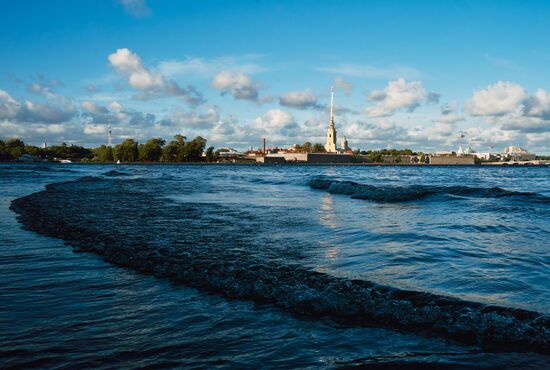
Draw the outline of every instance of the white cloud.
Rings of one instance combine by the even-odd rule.
[[[387,146],[385,144],[393,141],[392,145],[396,145],[396,139],[407,140],[407,130],[403,127],[399,126],[393,121],[387,119],[383,119],[373,123],[357,121],[352,122],[343,130],[341,130],[341,134],[346,134],[347,138],[357,143],[362,142],[363,144],[376,145],[380,148]]]
[[[162,74],[149,70],[143,63],[140,57],[126,48],[121,48],[108,56],[108,60],[117,71],[127,77],[127,81],[130,86],[142,92],[142,94],[136,97],[140,99],[148,99],[156,97],[179,97],[191,105],[201,104],[204,100],[201,94],[192,86],[188,86],[185,88],[180,87],[175,81],[166,79]]]
[[[138,18],[147,16],[151,15],[151,11],[147,5],[145,0],[119,0],[119,1],[127,12],[131,15]]]
[[[444,124],[449,124],[451,125],[457,122],[465,120],[464,116],[457,112],[457,106],[456,102],[452,102],[445,105],[441,106],[441,114],[433,121]]]
[[[222,93],[229,93],[237,100],[246,100],[257,101],[258,99],[259,82],[255,81],[248,75],[239,71],[222,71],[215,76],[211,84],[216,89],[222,91]]]
[[[122,48],[113,53],[108,56],[108,59],[113,66],[120,72],[127,75],[129,84],[134,88],[146,90],[163,88],[165,84],[164,78],[159,74],[150,72],[143,64],[140,57],[126,48]]]
[[[72,103],[64,105],[56,105],[48,103],[44,104],[26,100],[22,103],[21,108],[18,112],[16,119],[21,122],[52,123],[59,123],[68,121],[76,115],[76,109]]]
[[[330,67],[316,67],[315,70],[340,75],[365,78],[390,79],[404,78],[409,79],[419,79],[423,77],[422,73],[414,68],[406,66],[401,66],[397,65],[389,67],[383,68],[370,65],[352,64],[339,64],[341,65]]]
[[[483,89],[476,91],[466,105],[467,109],[471,115],[483,117],[485,122],[489,124],[501,124],[501,131],[528,134],[542,134],[550,131],[550,94],[539,87],[531,97],[521,85],[500,81]]]
[[[306,91],[290,92],[279,97],[279,101],[280,105],[301,109],[304,109],[317,106],[317,96],[309,89],[304,90]]]
[[[403,78],[398,80],[390,81],[386,87],[382,90],[374,90],[369,94],[368,99],[372,101],[378,102],[375,106],[367,109],[369,116],[386,116],[391,115],[398,110],[405,109],[411,112],[420,105],[424,101],[429,102],[437,102],[439,95],[431,92],[426,92],[421,82],[406,82]]]
[[[19,111],[20,105],[9,93],[3,90],[0,90],[0,119],[11,119],[15,117]]]
[[[84,134],[89,135],[104,135],[107,133],[107,129],[106,125],[100,124],[86,124],[84,127]]]
[[[86,111],[90,113],[97,114],[105,114],[109,113],[108,109],[93,102],[89,101],[83,101],[81,104],[82,108]]]
[[[280,109],[271,109],[264,113],[261,117],[257,117],[255,121],[255,128],[261,133],[267,133],[272,141],[285,140],[296,137],[300,133],[300,128],[291,114]]]
[[[527,92],[519,85],[508,82],[500,81],[495,84],[487,87],[487,88],[475,91],[471,99],[465,105],[466,110],[473,116],[501,116],[516,112],[520,109],[523,102],[528,96]]]
[[[212,129],[212,133],[217,136],[221,138],[227,138],[227,135],[232,135],[235,131],[235,127],[229,122],[218,122],[218,124]]]
[[[218,107],[213,107],[208,109],[205,113],[189,112],[178,112],[173,115],[168,119],[161,122],[164,125],[171,125],[183,128],[207,129],[211,128],[220,121],[220,116]]]
[[[122,121],[128,118],[128,114],[125,111],[125,110],[124,106],[120,103],[116,101],[112,101],[109,105],[109,108],[113,115],[116,119]]]
[[[244,55],[237,57],[228,56],[211,59],[193,58],[188,58],[181,60],[169,60],[159,63],[159,72],[165,76],[179,76],[188,75],[206,77],[212,78],[213,76],[221,71],[236,71],[248,74],[264,73],[265,69],[257,64],[257,60],[261,57],[257,55]]]
[[[49,86],[44,85],[37,82],[36,82],[32,84],[31,85],[28,90],[32,93],[42,95],[49,99],[54,99],[56,96],[51,90]]]
[[[539,117],[550,121],[550,94],[544,90],[539,88],[536,91],[534,95],[525,100],[524,105],[524,111],[525,115],[533,117]]]
[[[537,117],[510,117],[509,120],[502,122],[502,129],[505,130],[518,131],[524,133],[537,133],[550,132],[550,120],[544,120]]]
[[[295,118],[290,114],[280,109],[270,109],[261,117],[256,118],[256,124],[258,128],[272,129],[273,128],[281,128],[293,123]]]
[[[343,92],[344,90],[344,94],[348,96],[351,95],[351,94],[353,90],[353,84],[347,81],[340,77],[336,77],[334,82],[336,87],[337,88],[342,90]]]

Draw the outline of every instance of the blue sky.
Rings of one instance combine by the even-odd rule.
[[[395,147],[429,151],[456,149],[461,132],[477,151],[495,151],[516,143],[538,153],[550,154],[550,45],[550,3],[542,1],[218,1],[108,0],[100,1],[0,1],[0,138],[17,136],[33,144],[67,142],[91,146],[106,142],[106,121],[113,121],[115,143],[129,136],[141,140],[158,135],[167,139],[175,134],[202,135],[217,147],[224,145],[240,148],[258,146],[263,136],[272,144],[287,145],[308,141],[323,142],[328,122],[327,103],[331,85],[335,85],[337,110],[336,124],[341,140],[345,134],[353,148],[370,149]]]

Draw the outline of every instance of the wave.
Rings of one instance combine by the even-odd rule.
[[[111,170],[104,173],[102,174],[105,176],[112,177],[129,176],[131,176],[127,173],[123,172],[114,170]]]
[[[270,185],[284,185],[291,184],[291,182],[287,180],[282,179],[264,178],[253,178],[249,180],[249,181],[253,183],[263,184]]]
[[[58,167],[68,166],[63,164],[41,165],[37,165],[21,163],[21,164],[0,167],[0,171],[4,172],[4,170],[21,172],[27,171],[32,172],[42,172],[75,173],[79,171],[64,168],[60,168]],[[16,172],[9,172],[14,173]]]
[[[45,190],[13,201],[10,209],[18,213],[18,219],[27,228],[42,234],[63,239],[76,250],[96,253],[111,263],[230,297],[271,304],[294,313],[313,318],[325,317],[347,325],[384,327],[431,335],[438,335],[490,349],[502,350],[550,352],[550,317],[546,314],[525,310],[487,305],[428,293],[394,288],[363,280],[338,277],[303,266],[299,258],[288,258],[281,255],[280,245],[271,245],[268,238],[258,238],[257,231],[266,221],[234,209],[226,209],[216,204],[184,203],[167,205],[162,198],[155,196],[157,183],[146,188],[146,182],[140,183],[139,189],[129,181],[92,177],[49,185]]]
[[[350,181],[341,181],[324,178],[315,178],[309,181],[309,186],[315,189],[324,190],[330,193],[337,194],[348,195],[352,198],[357,199],[362,199],[381,202],[402,202],[419,200],[427,197],[441,195],[449,195],[462,197],[483,198],[491,198],[516,197],[546,203],[550,203],[550,198],[537,193],[513,191],[503,189],[498,187],[484,188],[461,186],[437,186],[413,185],[404,187],[390,186],[378,186],[358,183]]]

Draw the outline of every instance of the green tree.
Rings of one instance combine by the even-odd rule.
[[[5,142],[1,140],[0,141],[0,161],[3,161],[11,159],[11,157],[7,151]]]
[[[170,162],[180,162],[185,160],[185,145],[186,137],[182,135],[178,134],[174,138],[169,144],[165,146],[162,152],[162,157],[163,161]]]
[[[138,161],[139,157],[138,143],[132,139],[125,139],[122,143],[115,146],[114,151],[114,155],[116,160],[120,160],[122,162],[134,162]]]
[[[312,150],[312,146],[311,142],[305,142],[302,146],[303,151],[307,153],[310,153]]]
[[[375,163],[379,163],[382,162],[382,153],[379,151],[371,151],[368,155],[370,161]]]
[[[206,139],[202,138],[201,136],[197,136],[196,138],[186,143],[185,148],[185,161],[190,161],[195,162],[202,161],[202,155],[204,151],[206,144]]]
[[[68,146],[63,143],[59,146],[52,146],[43,150],[44,156],[52,158],[68,159],[74,161],[79,161],[85,158],[89,159],[93,158],[93,151],[90,149],[75,145]]]
[[[7,153],[11,159],[15,159],[19,157],[24,154],[25,154],[25,145],[23,141],[19,139],[15,138],[10,139],[6,140],[5,145],[5,149]]]
[[[162,149],[165,144],[165,140],[158,138],[149,139],[145,144],[139,145],[139,158],[141,161],[152,162],[158,162],[162,155]]]
[[[94,154],[94,161],[101,162],[113,162],[114,160],[113,150],[111,147],[104,145],[99,146],[101,147],[96,148],[93,150]]]
[[[206,154],[206,160],[209,162],[214,162],[216,159],[216,153],[214,152],[214,148],[215,147],[211,146],[206,150],[205,156]]]
[[[324,153],[326,151],[324,147],[321,143],[315,143],[312,148],[312,152],[315,153]]]

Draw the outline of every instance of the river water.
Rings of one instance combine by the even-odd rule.
[[[52,368],[173,367],[305,368],[429,366],[443,368],[543,368],[550,363],[550,167],[265,166],[213,165],[1,165],[0,170],[0,367]]]

